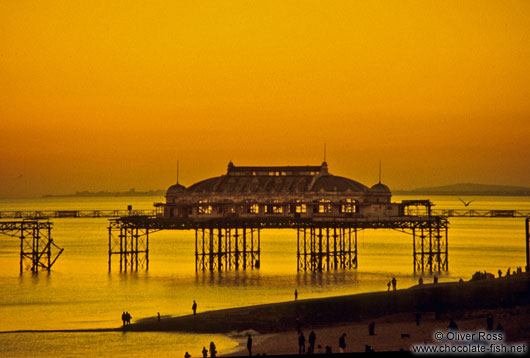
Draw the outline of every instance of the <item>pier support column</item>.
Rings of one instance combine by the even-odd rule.
[[[20,239],[20,274],[26,269],[36,273],[41,269],[51,271],[51,268],[63,251],[63,249],[58,247],[54,242],[52,238],[52,223],[48,221],[31,220],[33,221],[25,220],[27,221],[4,221],[0,222],[0,234],[2,234]],[[57,249],[58,251],[53,258],[52,249]]]
[[[348,228],[333,226],[331,227],[306,227],[297,229],[297,271],[313,271],[320,272],[324,270],[332,270],[357,268],[357,228],[353,229],[354,236],[352,236],[352,228]]]
[[[448,270],[448,227],[446,219],[434,222],[419,223],[412,227],[413,247],[413,264],[414,272],[424,272],[427,270],[430,272],[439,272]]]
[[[112,266],[112,255],[119,255],[120,259],[120,272],[132,271],[136,271],[140,268],[145,268],[147,271],[149,267],[149,229],[144,227],[124,223],[114,219],[110,224],[108,228],[109,233],[108,248],[109,257],[108,262],[109,272],[111,272]]]
[[[196,252],[196,265],[197,271],[225,271],[234,268],[236,269],[259,268],[260,262],[260,229],[244,227],[240,228],[220,227],[208,227],[196,230],[202,232],[203,240],[196,240],[197,245]],[[207,240],[203,239],[206,235]]]

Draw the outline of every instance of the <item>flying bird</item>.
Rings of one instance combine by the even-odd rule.
[[[458,199],[463,203],[465,207],[469,206],[474,200],[467,201],[467,202],[462,199],[459,197]]]

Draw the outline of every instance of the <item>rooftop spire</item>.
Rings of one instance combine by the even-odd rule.
[[[231,171],[231,169],[233,169],[235,167],[232,161],[230,160],[227,167],[227,173]]]

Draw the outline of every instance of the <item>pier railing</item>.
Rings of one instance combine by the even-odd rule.
[[[59,218],[115,218],[127,216],[155,216],[155,209],[151,210],[60,210],[38,211],[0,211],[0,219],[36,219]]]
[[[449,209],[433,209],[431,214],[435,216],[450,217],[482,217],[491,218],[526,217],[530,217],[530,210],[471,210]]]

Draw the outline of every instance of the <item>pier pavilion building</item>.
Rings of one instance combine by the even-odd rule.
[[[394,203],[390,189],[380,182],[370,187],[348,178],[331,174],[326,162],[316,166],[237,166],[230,162],[225,174],[200,181],[187,187],[177,183],[168,188],[164,203],[155,204],[156,216],[128,216],[112,220],[109,229],[109,271],[113,254],[120,254],[120,268],[136,268],[143,261],[148,268],[149,233],[162,230],[195,230],[195,244],[196,270],[216,271],[244,268],[260,268],[261,229],[296,229],[298,271],[318,271],[334,269],[348,269],[357,267],[357,232],[366,229],[394,229],[412,234],[414,271],[444,271],[448,269],[447,250],[447,219],[431,215],[431,204],[429,200],[410,200]]]
[[[200,181],[186,188],[178,183],[168,188],[166,195],[166,203],[156,204],[158,217],[171,218],[212,218],[235,217],[247,218],[258,217],[323,218],[340,217],[386,217],[399,216],[402,205],[391,201],[391,191],[387,186],[379,182],[370,188],[354,180],[329,173],[327,163],[318,166],[236,166],[230,161],[226,174]]]

